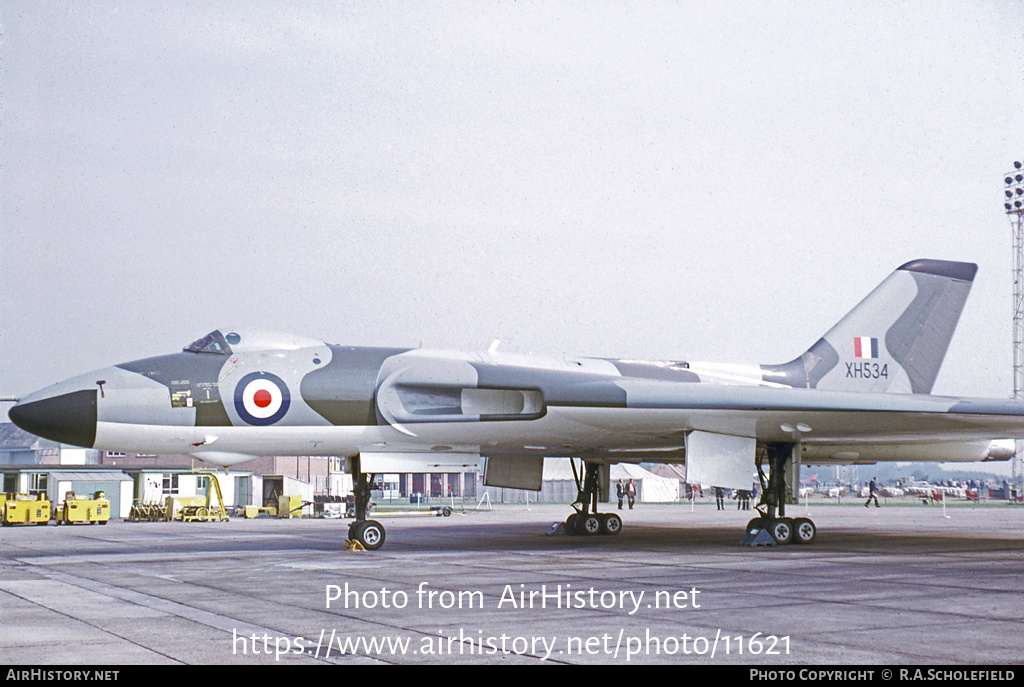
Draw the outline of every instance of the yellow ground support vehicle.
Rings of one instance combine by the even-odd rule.
[[[106,524],[110,517],[110,504],[103,491],[97,491],[91,499],[86,496],[77,496],[74,492],[70,491],[65,494],[64,504],[59,504],[55,513],[56,525],[77,523]]]
[[[205,505],[206,501],[205,497],[199,496],[168,496],[165,498],[164,515],[163,520],[168,521],[181,520],[186,509],[193,510]]]
[[[207,487],[207,493],[203,503],[195,503],[181,506],[180,516],[183,522],[189,522],[228,521],[229,519],[225,506],[218,478],[214,472],[196,471],[191,474],[206,476],[209,480]],[[216,497],[216,504],[212,501],[215,493]]]
[[[0,513],[0,521],[5,526],[19,524],[46,524],[50,521],[51,502],[42,496],[35,497],[28,494],[1,494],[0,499],[1,509]]]

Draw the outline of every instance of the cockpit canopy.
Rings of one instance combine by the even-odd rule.
[[[227,343],[226,338],[217,330],[212,332],[186,346],[183,350],[188,352],[226,355],[232,352]],[[229,334],[229,336],[238,337],[238,334]]]
[[[215,330],[186,346],[183,351],[204,354],[228,355],[234,352],[241,352],[263,350],[292,350],[324,346],[324,341],[266,330],[228,329],[226,334],[222,334],[222,330]]]

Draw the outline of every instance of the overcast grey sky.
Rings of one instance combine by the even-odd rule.
[[[0,216],[1,220],[0,392],[18,395],[92,368],[176,350],[214,328],[257,325],[349,344],[485,348],[497,337],[506,349],[539,354],[783,362],[799,354],[900,263],[922,257],[974,261],[981,269],[935,393],[1004,397],[1011,394],[1011,235],[1002,207],[1002,176],[1024,152],[1024,9],[1018,0],[959,2],[500,2],[49,2],[0,0]]]

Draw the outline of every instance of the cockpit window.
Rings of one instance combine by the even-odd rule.
[[[224,355],[231,353],[231,349],[220,332],[216,330],[191,344],[182,350],[196,353],[206,353]]]

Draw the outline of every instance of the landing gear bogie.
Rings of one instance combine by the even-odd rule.
[[[622,520],[617,514],[591,513],[573,513],[566,519],[565,526],[572,533],[584,536],[599,535],[616,535],[621,532],[623,525]]]
[[[573,503],[574,512],[568,516],[565,522],[566,528],[569,532],[585,536],[598,535],[617,535],[622,529],[623,524],[621,517],[613,513],[601,513],[597,512],[601,464],[585,462],[582,474],[578,473],[575,463],[571,462],[578,493],[577,500]]]
[[[767,515],[750,520],[747,525],[744,543],[748,545],[764,545],[773,543],[777,545],[798,544],[810,544],[816,537],[816,525],[808,518],[772,518]],[[756,537],[761,530],[769,535],[771,539],[757,539]]]
[[[762,491],[761,499],[757,506],[760,517],[753,518],[747,525],[746,535],[741,542],[742,545],[765,545],[808,544],[814,541],[816,534],[816,525],[808,518],[791,518],[785,516],[786,494],[787,487],[785,476],[791,463],[799,453],[799,444],[779,443],[766,445],[766,456],[769,462],[770,472],[766,475],[762,467],[762,457],[756,457],[755,465]]]

